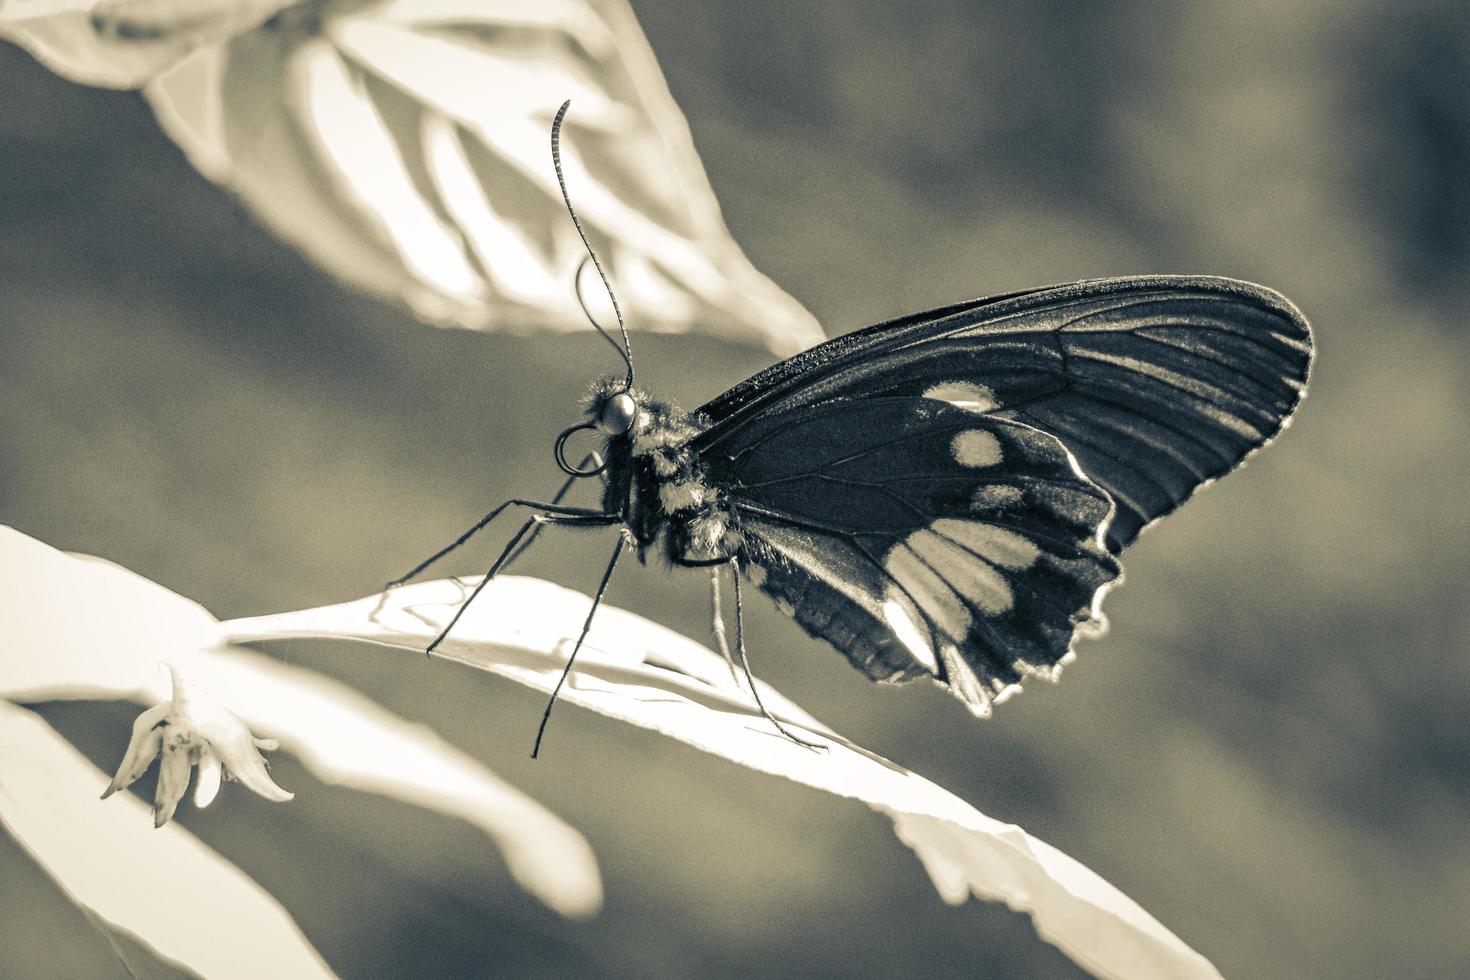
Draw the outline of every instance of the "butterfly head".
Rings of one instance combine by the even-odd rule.
[[[605,399],[598,410],[594,421],[597,429],[605,435],[611,436],[625,435],[632,429],[638,413],[637,401],[630,391],[624,390],[616,393]]]
[[[644,407],[642,393],[628,385],[626,378],[608,375],[596,381],[582,403],[586,418],[585,423],[604,436],[613,437],[636,434],[635,430],[639,424],[641,411]]]
[[[620,439],[632,439],[642,417],[638,392],[629,387],[625,378],[607,377],[597,382],[584,403],[586,419],[564,430],[556,441],[554,455],[558,466],[570,476],[595,476],[607,469],[607,457],[614,451],[613,442]],[[598,432],[609,442],[602,454],[593,453],[579,466],[573,465],[566,457],[566,443],[573,435],[585,431]]]

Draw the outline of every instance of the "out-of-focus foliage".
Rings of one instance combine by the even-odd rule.
[[[224,44],[237,35],[254,28],[297,0],[9,0],[0,3],[0,36],[26,47],[41,61],[62,76],[81,83],[116,88],[140,88],[200,48]]]
[[[762,269],[805,301],[834,332],[946,301],[1087,276],[1164,271],[1236,275],[1281,289],[1311,317],[1322,352],[1300,418],[1271,449],[1145,536],[1127,555],[1128,583],[1110,597],[1111,636],[1086,648],[1061,685],[1009,703],[1005,717],[980,725],[938,691],[876,689],[764,601],[748,604],[754,670],[843,732],[1076,856],[1143,904],[1231,976],[1458,976],[1470,962],[1467,733],[1470,432],[1470,277],[1447,229],[1465,227],[1466,107],[1458,54],[1470,17],[1463,2],[1128,5],[680,3],[634,0],[736,234]],[[0,115],[0,459],[0,517],[65,547],[109,555],[232,616],[371,593],[508,495],[546,493],[557,477],[548,449],[609,352],[595,337],[519,338],[406,330],[403,317],[322,284],[181,161],[140,100],[69,86],[15,50],[0,51],[7,111]],[[536,764],[523,757],[545,702],[444,666],[296,641],[276,653],[345,678],[402,714],[428,720],[584,831],[603,857],[608,907],[595,921],[567,924],[523,895],[476,832],[345,792],[273,807],[293,824],[284,858],[234,806],[187,815],[190,827],[280,894],[343,974],[465,972],[490,961],[518,974],[662,977],[816,974],[1059,977],[1072,967],[997,905],[948,910],[887,828],[855,807],[816,813],[810,794],[580,712],[556,714],[553,750]],[[113,958],[14,848],[0,851],[0,973],[36,974],[31,949],[44,947],[74,975],[106,975]],[[701,339],[652,337],[637,345],[641,381],[692,406],[768,363],[764,356]],[[706,578],[631,567],[614,580],[610,599],[693,637],[707,628]],[[551,529],[520,570],[589,590],[607,548]],[[43,713],[105,768],[132,713],[55,704]],[[450,568],[481,572],[496,553],[491,541]]]
[[[207,0],[104,0],[89,10],[30,7],[0,18],[0,30],[67,78],[96,85],[142,86],[160,122],[203,174],[234,191],[267,225],[340,277],[366,290],[398,297],[429,322],[478,328],[581,330],[589,327],[570,288],[584,248],[566,214],[550,161],[548,129],[558,105],[573,100],[561,149],[574,202],[617,283],[623,307],[636,326],[680,332],[694,327],[791,353],[822,338],[812,317],[750,264],[727,231],[683,119],[625,0]]]

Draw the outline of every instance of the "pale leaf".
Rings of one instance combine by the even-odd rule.
[[[549,906],[566,915],[583,916],[599,909],[603,895],[594,855],[583,837],[553,814],[424,727],[406,721],[334,679],[242,649],[209,650],[222,640],[216,621],[201,606],[127,570],[103,561],[64,554],[9,528],[0,528],[0,667],[0,696],[19,701],[128,698],[151,706],[171,697],[168,676],[159,666],[164,659],[219,696],[257,734],[273,736],[322,781],[389,796],[465,820],[489,835],[501,849],[515,879]]]
[[[71,80],[101,87],[130,88],[141,86],[173,66],[202,46],[221,43],[240,33],[253,28],[295,0],[0,0],[0,36],[23,46],[50,69]]]
[[[1039,933],[1099,977],[1216,977],[1213,967],[1129,899],[1086,868],[1014,826],[992,820],[937,785],[839,737],[766,686],[761,688],[765,705],[808,740],[827,746],[827,752],[812,751],[780,735],[758,712],[723,660],[697,643],[628,612],[604,604],[560,696],[563,700],[663,734],[749,767],[864,802],[893,819],[899,837],[916,851],[944,900],[958,904],[971,894],[1029,912]],[[591,602],[586,596],[533,578],[503,577],[486,588],[436,653],[549,693],[558,679]],[[465,599],[476,580],[444,580],[413,585],[351,603],[222,623],[223,630],[237,643],[301,637],[356,639],[421,653]]]
[[[811,314],[753,267],[729,234],[683,118],[626,0],[385,0],[375,3],[267,0],[112,0],[81,11],[69,0],[10,0],[46,14],[11,20],[4,32],[64,76],[96,85],[142,86],[161,124],[201,172],[236,192],[268,226],[337,275],[361,288],[399,298],[430,323],[477,328],[588,330],[574,297],[573,276],[584,254],[557,189],[549,151],[549,123],[561,102],[572,99],[562,144],[570,192],[634,328],[673,331],[698,329],[791,354],[823,338]],[[605,297],[594,287],[587,298],[610,325]]]
[[[35,714],[0,699],[0,820],[15,840],[60,884],[69,897],[109,926],[130,934],[162,957],[206,978],[278,976],[329,977],[334,975],[285,910],[255,882],[175,823],[155,830],[147,805],[128,793],[102,804],[96,796],[108,778]]]
[[[510,872],[520,884],[558,912],[579,918],[599,911],[603,896],[595,857],[585,838],[535,801],[497,777],[424,726],[410,724],[355,691],[322,675],[296,668],[248,650],[231,648],[205,654],[201,659],[212,684],[227,692],[241,717],[278,738],[283,749],[297,755],[314,775],[326,782],[388,796],[454,816],[480,828],[498,844]]]

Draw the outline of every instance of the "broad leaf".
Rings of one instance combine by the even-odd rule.
[[[1128,898],[1080,864],[1016,827],[993,820],[939,786],[843,739],[766,686],[760,692],[766,706],[805,739],[828,747],[819,753],[783,737],[760,714],[726,663],[703,646],[631,613],[604,604],[560,696],[563,700],[671,737],[752,768],[863,802],[894,820],[897,835],[917,853],[944,900],[959,905],[971,894],[1029,912],[1039,933],[1098,976],[1137,978],[1214,977],[1214,968]],[[437,655],[503,676],[545,692],[554,688],[591,601],[584,595],[533,578],[503,577],[488,586],[437,650]],[[306,636],[361,640],[421,653],[468,596],[476,579],[429,581],[345,604],[222,623],[226,635],[236,644]]]
[[[302,0],[112,0],[78,12],[76,3],[21,0],[37,10],[60,6],[55,14],[10,21],[6,33],[64,76],[92,84],[141,85],[164,128],[203,173],[239,194],[265,223],[331,271],[361,288],[398,297],[429,322],[478,328],[581,330],[589,327],[574,299],[573,276],[584,254],[558,192],[549,152],[549,124],[564,99],[574,102],[562,138],[569,190],[635,328],[676,331],[698,328],[791,354],[823,338],[819,326],[799,304],[754,269],[728,233],[688,130],[626,0]],[[587,291],[595,310],[607,305],[596,287]]]
[[[13,40],[58,74],[77,82],[104,87],[129,88],[140,87],[202,46],[222,43],[244,31],[251,29],[296,0],[0,0],[0,36]]]
[[[242,649],[213,649],[221,639],[216,621],[199,605],[114,564],[65,554],[8,528],[0,528],[0,669],[0,696],[16,701],[128,698],[151,706],[171,697],[168,675],[158,667],[165,659],[195,682],[228,697],[228,706],[257,734],[275,738],[323,782],[379,793],[458,817],[481,829],[498,844],[515,879],[549,906],[568,916],[590,915],[600,907],[602,894],[595,858],[584,838],[554,815],[428,729],[398,717],[347,686],[322,675]],[[92,791],[94,796],[108,783],[104,776]]]

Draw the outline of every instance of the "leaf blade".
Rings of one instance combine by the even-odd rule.
[[[161,126],[205,175],[235,192],[273,229],[339,277],[361,289],[398,298],[429,322],[478,329],[588,329],[572,299],[572,275],[581,257],[549,168],[549,120],[564,98],[575,102],[565,133],[571,193],[619,289],[633,326],[675,332],[697,329],[790,355],[824,338],[812,315],[753,266],[730,235],[684,119],[625,0],[561,0],[553,5],[436,3],[392,3],[344,11],[313,2],[286,10],[269,23],[167,59],[154,74],[133,70]],[[423,200],[409,207],[396,158],[416,173],[434,168],[419,132],[434,119],[448,120],[472,146],[470,173],[500,227],[488,227],[485,208],[464,208],[431,181],[416,186]],[[346,78],[358,110],[325,116],[311,110]],[[544,282],[504,288],[527,251],[552,272]],[[377,170],[337,150],[348,145],[373,147]],[[502,246],[507,228],[520,240]]]
[[[256,732],[273,734],[313,775],[327,783],[385,795],[462,819],[479,829],[500,847],[515,880],[554,910],[574,918],[596,913],[602,902],[601,876],[590,844],[569,824],[422,725],[410,723],[336,680],[244,650],[209,650],[222,640],[216,620],[201,606],[117,565],[102,560],[65,554],[9,528],[0,527],[0,639],[9,653],[0,659],[0,697],[33,702],[64,699],[127,699],[153,705],[170,697],[169,681],[159,662],[167,658],[195,681],[229,697],[229,707]],[[87,608],[87,616],[72,615],[76,608]]]
[[[560,697],[595,712],[655,731],[747,767],[862,802],[893,820],[898,837],[916,852],[944,900],[956,905],[972,894],[1030,914],[1040,935],[1097,975],[1135,978],[1218,977],[1212,965],[1102,878],[1020,828],[991,819],[941,787],[840,737],[763,684],[761,690],[766,706],[804,738],[827,745],[827,753],[815,753],[777,734],[735,682],[722,659],[698,644],[631,613],[603,605]],[[545,582],[510,576],[491,582],[435,653],[549,693],[553,689],[591,601],[586,596]],[[234,642],[256,642],[298,637],[353,639],[422,652],[476,584],[470,579],[421,583],[350,603],[222,623]]]

